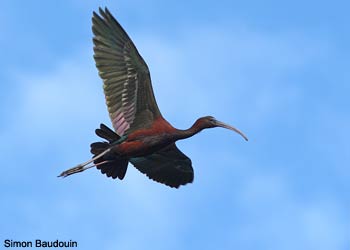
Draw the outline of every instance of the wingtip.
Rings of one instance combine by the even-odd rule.
[[[104,8],[100,7],[99,6],[99,11],[100,15],[107,15],[105,14],[110,15],[111,15],[109,9],[105,6]]]
[[[105,13],[110,16],[111,16],[111,14],[108,8],[106,6],[105,9]]]
[[[60,178],[64,178],[68,175],[63,174],[65,173],[63,171],[61,174],[56,177]]]

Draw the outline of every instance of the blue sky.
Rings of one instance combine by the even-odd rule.
[[[193,249],[345,250],[350,248],[349,190],[350,171],[349,64],[349,4],[345,1],[208,1],[82,1],[3,1],[0,19],[0,45],[2,49],[0,67],[1,156],[0,183],[1,213],[0,240],[32,240],[38,238],[45,240],[77,240],[80,249]],[[90,158],[89,144],[97,139],[93,130],[102,122],[110,125],[101,85],[92,55],[91,13],[100,6],[107,6],[128,32],[149,66],[157,100],[162,113],[176,128],[188,128],[198,116],[210,115],[240,128],[251,139],[247,143],[235,134],[223,129],[208,130],[177,144],[192,160],[195,173],[194,183],[175,190],[151,181],[131,166],[122,182],[105,178],[95,169],[63,180],[55,177],[63,170]]]

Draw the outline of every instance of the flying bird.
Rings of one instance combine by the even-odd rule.
[[[249,140],[241,131],[234,127],[217,120],[211,116],[200,117],[189,129],[181,130],[175,128],[164,119],[157,105],[152,87],[150,73],[147,65],[127,33],[112,15],[106,7],[104,11],[101,7],[98,14],[93,11],[92,24],[94,51],[94,58],[99,74],[103,81],[103,87],[109,114],[114,131],[103,124],[95,131],[97,135],[106,140],[101,142],[95,142],[90,145],[93,158],[61,173],[58,177],[64,177],[81,172],[91,167],[95,167],[108,177],[123,179],[130,161],[139,171],[147,175],[150,179],[174,188],[193,182],[194,176],[191,160],[177,148],[175,141],[190,137],[207,128],[222,127],[240,134],[245,140]]]

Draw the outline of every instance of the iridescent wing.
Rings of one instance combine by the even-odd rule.
[[[169,186],[177,188],[181,185],[193,182],[194,176],[191,160],[177,148],[175,144],[172,144],[149,156],[133,158],[128,160],[140,171],[145,174],[151,179]]]
[[[121,136],[129,133],[137,129],[151,126],[153,120],[160,116],[161,114],[156,103],[152,88],[149,70],[147,65],[137,50],[131,39],[120,25],[107,9],[103,10],[100,7],[98,16],[94,11],[92,20],[93,24],[92,28],[94,35],[93,41],[94,43],[94,57],[100,76],[103,80],[104,84],[104,91],[109,114],[114,128],[117,134]]]

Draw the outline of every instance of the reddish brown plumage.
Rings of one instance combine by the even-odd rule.
[[[240,131],[233,127],[221,122],[210,116],[199,118],[189,129],[183,130],[176,129],[167,122],[162,116],[157,105],[152,88],[149,70],[147,65],[137,50],[133,42],[121,26],[106,8],[105,10],[100,9],[100,15],[93,13],[94,57],[99,73],[104,83],[104,91],[107,105],[112,124],[116,133],[103,124],[96,130],[96,134],[107,141],[103,142],[96,142],[91,144],[91,152],[94,156],[93,159],[61,173],[63,177],[86,170],[91,167],[95,166],[109,177],[123,179],[127,170],[128,162],[132,163],[136,168],[153,180],[175,188],[193,181],[193,172],[191,160],[178,149],[174,143],[178,140],[188,138],[206,128],[223,127],[237,132],[247,139]]]
[[[160,116],[154,120],[150,128],[144,128],[133,132],[128,135],[128,140],[133,140],[141,136],[149,136],[158,135],[164,133],[170,133],[168,134],[175,133],[176,131],[176,129],[172,126],[161,116]]]
[[[151,127],[137,130],[129,134],[124,142],[116,146],[113,150],[114,151],[121,155],[126,156],[129,158],[134,157],[145,156],[143,155],[151,154],[162,147],[164,143],[165,144],[169,144],[169,140],[172,140],[177,130],[168,123],[163,117],[159,116],[152,124]]]

